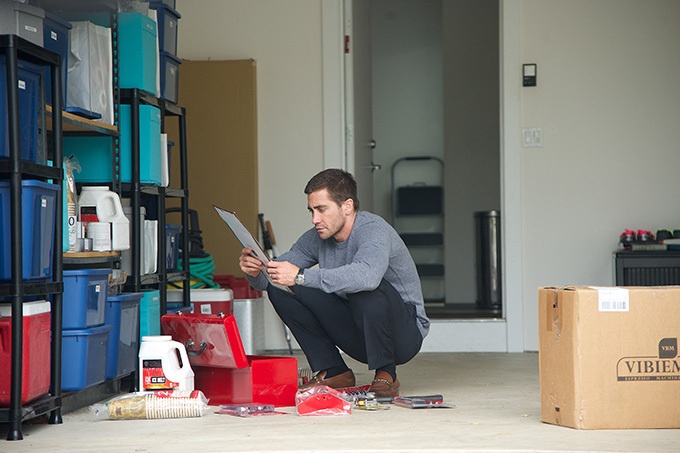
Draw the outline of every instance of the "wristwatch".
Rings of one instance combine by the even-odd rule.
[[[304,273],[304,269],[300,268],[297,274],[294,279],[295,283],[298,285],[303,285],[305,281]]]

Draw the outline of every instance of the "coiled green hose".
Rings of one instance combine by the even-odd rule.
[[[209,253],[203,253],[204,256],[199,258],[189,258],[190,268],[190,274],[191,280],[199,280],[191,284],[190,288],[220,288],[219,284],[214,283],[213,278],[213,272],[215,269],[214,261],[212,257]],[[178,270],[183,270],[181,257],[178,261]],[[173,286],[178,287],[183,287],[175,283]]]

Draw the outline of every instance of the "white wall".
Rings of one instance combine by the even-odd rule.
[[[583,284],[614,285],[612,253],[624,228],[641,229],[677,228],[680,223],[678,196],[680,192],[680,40],[680,2],[670,0],[570,0],[522,0],[521,58],[523,63],[537,63],[538,87],[521,89],[521,127],[542,127],[544,147],[522,149],[522,198],[525,349],[537,350],[537,287],[545,285]]]
[[[176,7],[181,16],[178,27],[178,56],[183,59],[206,60],[255,59],[257,66],[257,94],[259,182],[259,209],[272,224],[279,249],[287,250],[303,230],[311,227],[303,189],[308,179],[323,168],[321,30],[321,11],[320,0],[210,0],[177,0]],[[220,181],[209,181],[216,189],[220,191]],[[217,165],[230,165],[228,160]],[[193,148],[189,153],[200,153]]]

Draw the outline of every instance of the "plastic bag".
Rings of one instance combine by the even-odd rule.
[[[73,21],[70,33],[70,53],[68,58],[67,103],[68,107],[77,107],[89,112],[102,114],[101,122],[108,124],[114,124],[114,116],[113,84],[111,63],[112,59],[112,49],[111,28],[100,26],[88,21]]]
[[[254,403],[244,403],[246,404],[232,405],[221,405],[216,414],[226,414],[241,417],[247,417],[271,415],[282,414],[287,414],[283,412],[276,411],[274,405],[265,405]]]
[[[155,419],[178,418],[201,417],[208,409],[208,400],[202,392],[197,390],[189,391],[175,391],[140,392],[127,394],[114,398],[103,404],[96,404],[89,407],[93,420],[122,419]]]
[[[343,393],[327,386],[315,386],[306,391],[298,391],[296,395],[296,410],[298,415],[306,416],[309,415],[340,415],[351,414],[351,403]]]

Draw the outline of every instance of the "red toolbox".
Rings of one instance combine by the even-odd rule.
[[[50,362],[51,324],[50,301],[36,301],[23,303],[23,345],[22,380],[22,405],[47,394],[50,386]],[[11,304],[0,304],[0,363],[4,364],[0,368],[0,407],[7,407],[10,403],[11,369],[11,339],[12,327],[11,323],[12,309]]]
[[[169,313],[160,318],[163,332],[186,346],[192,369],[195,374],[195,388],[202,391],[209,399],[210,405],[247,403],[270,404],[277,406],[295,406],[295,397],[297,390],[297,360],[293,357],[283,357],[246,355],[234,316],[195,314],[197,313]]]

